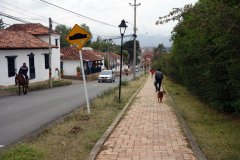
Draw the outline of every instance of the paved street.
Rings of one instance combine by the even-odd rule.
[[[153,79],[149,77],[147,82],[141,90],[136,97],[136,100],[127,112],[123,119],[119,123],[113,131],[113,132],[108,139],[104,144],[107,149],[100,152],[96,159],[99,160],[187,160],[196,160],[194,153],[188,146],[187,139],[181,130],[180,125],[175,114],[174,110],[166,104],[167,98],[164,94],[163,102],[159,103],[157,100],[157,94],[153,85]]]
[[[62,117],[67,114],[77,109],[86,104],[86,101],[84,89],[84,83],[49,89],[33,92],[31,92],[26,95],[21,94],[20,96],[17,95],[0,98],[0,149],[9,144],[16,143],[17,141],[35,133],[40,129]],[[116,77],[116,82],[112,83],[99,83],[96,81],[88,82],[87,85],[89,100],[95,99],[97,95],[101,93],[101,91],[108,89],[111,86],[117,86],[119,83],[119,77]],[[126,78],[130,81],[133,77],[131,73],[129,76],[123,76],[122,80]],[[135,75],[139,76],[144,72],[140,71]]]

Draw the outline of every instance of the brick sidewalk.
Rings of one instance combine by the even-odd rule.
[[[136,100],[126,113],[126,114],[113,131],[106,142],[104,144],[107,148],[99,153],[96,159],[99,160],[184,160],[182,159],[196,160],[196,158],[193,151],[186,146],[189,146],[185,136],[181,131],[179,122],[177,121],[177,117],[173,111],[173,109],[166,104],[167,96],[165,95],[161,104],[157,100],[157,94],[153,85],[153,79],[149,78],[144,86],[140,91],[136,97]]]

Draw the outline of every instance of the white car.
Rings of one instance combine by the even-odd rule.
[[[138,66],[135,66],[135,71],[138,72]]]
[[[99,83],[102,82],[115,82],[115,75],[113,71],[111,70],[105,70],[101,71],[101,72],[98,77],[98,81]]]

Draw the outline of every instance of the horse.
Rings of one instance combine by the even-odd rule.
[[[23,86],[23,93],[26,94],[27,94],[27,88],[29,91],[28,83],[26,83],[24,76],[21,74],[16,74],[16,78],[15,76],[16,80],[17,84],[18,82],[19,90],[19,96],[20,94],[20,86]]]

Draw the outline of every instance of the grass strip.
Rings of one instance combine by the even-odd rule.
[[[185,87],[178,84],[172,81],[165,76],[163,83],[181,113],[192,133],[198,144],[202,150],[207,159],[212,160],[240,160],[240,118],[237,116],[232,114],[220,112],[214,109],[209,105],[202,102],[195,96],[190,93]]]
[[[50,84],[40,84],[42,85],[28,86],[29,88],[33,88],[41,86],[47,86]],[[63,82],[59,81],[55,81],[51,84],[58,84],[67,83],[70,81],[65,81]],[[17,90],[19,89],[19,87],[12,87],[14,88],[3,89],[6,90],[10,90],[8,91]],[[20,87],[21,90],[23,88],[21,87]]]
[[[90,116],[88,115],[87,108],[80,109],[69,115],[65,117],[62,121],[55,124],[50,127],[45,129],[40,135],[40,136],[28,143],[22,143],[19,145],[3,152],[0,156],[0,159],[4,159],[4,157],[8,156],[8,159],[21,160],[15,155],[27,155],[30,160],[35,158],[30,156],[32,155],[25,152],[21,147],[21,144],[32,150],[37,151],[40,156],[36,159],[53,160],[65,159],[72,160],[86,160],[88,157],[91,150],[95,144],[101,137],[104,132],[127,103],[132,96],[146,79],[147,77],[143,76],[134,79],[127,84],[123,82],[125,86],[121,88],[121,102],[118,101],[118,87],[111,87],[107,90],[105,90],[90,104],[91,114]]]

